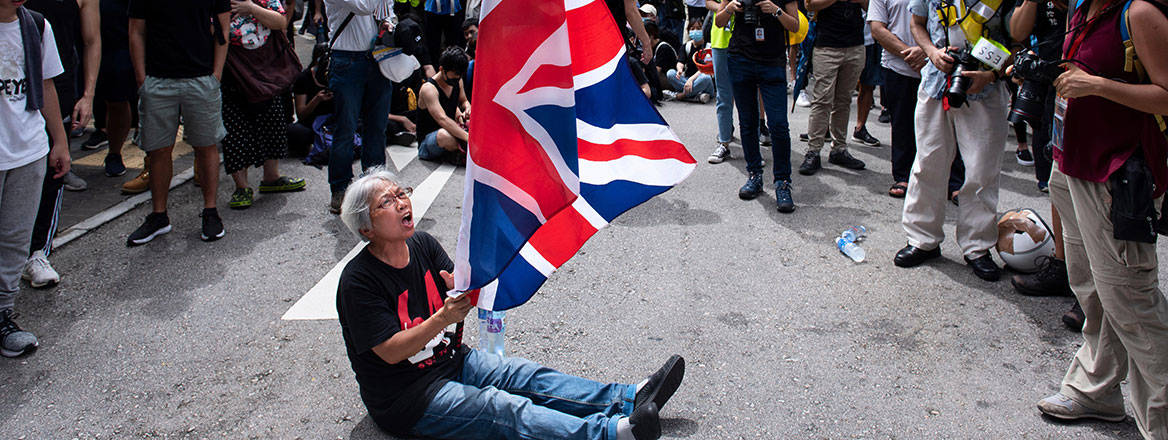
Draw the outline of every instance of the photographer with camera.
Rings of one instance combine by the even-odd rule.
[[[1055,63],[1060,59],[1061,51],[1060,45],[1065,29],[1066,3],[1062,0],[1024,0],[1015,8],[1010,21],[1010,33],[1014,40],[1029,46],[1028,50],[1018,55],[1013,73],[1014,78],[1022,80],[1010,117],[1012,123],[1030,125],[1033,129],[1033,157],[1039,189],[1047,187],[1050,173],[1051,161],[1047,147],[1050,136],[1050,119],[1053,115],[1054,97],[1052,81],[1061,71]]]
[[[901,267],[912,267],[941,255],[940,244],[944,237],[942,229],[945,215],[946,183],[954,156],[959,149],[965,165],[965,182],[960,192],[956,233],[965,260],[977,277],[987,281],[999,280],[1002,272],[987,251],[996,244],[996,227],[1001,155],[1006,136],[1006,127],[1000,120],[1006,112],[1007,92],[1000,71],[1010,61],[1010,53],[997,42],[1008,41],[1004,16],[1011,6],[1011,0],[974,2],[975,7],[963,10],[951,2],[943,0],[911,0],[909,9],[913,16],[911,28],[915,40],[929,60],[921,70],[922,78],[915,114],[915,130],[917,137],[917,152],[911,172],[902,219],[909,243],[895,255],[894,263]]]
[[[1050,180],[1050,196],[1061,215],[1069,282],[1086,316],[1082,343],[1063,379],[1059,393],[1039,401],[1039,410],[1052,417],[1071,420],[1090,418],[1118,422],[1126,419],[1120,383],[1127,381],[1134,419],[1144,438],[1168,440],[1168,304],[1158,286],[1156,232],[1164,229],[1155,219],[1168,182],[1168,140],[1156,116],[1168,114],[1168,36],[1168,4],[1161,0],[1086,0],[1073,9],[1063,47],[1064,71],[1053,82],[1057,95],[1051,134],[1055,164]]]
[[[787,32],[798,32],[799,24],[796,0],[779,0],[781,7],[770,0],[732,0],[723,3],[715,17],[714,26],[725,27],[734,19],[728,50],[729,74],[739,118],[739,126],[745,158],[747,162],[748,179],[739,192],[739,197],[744,200],[754,199],[763,192],[762,174],[763,164],[759,147],[759,95],[761,95],[772,141],[774,180],[776,187],[777,211],[784,213],[794,212],[795,207],[791,193],[790,137],[786,111],[786,82]]]

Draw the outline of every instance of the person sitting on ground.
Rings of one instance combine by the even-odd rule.
[[[466,72],[468,60],[463,48],[458,47],[449,47],[442,54],[439,60],[439,71],[425,81],[419,89],[419,113],[417,125],[417,137],[423,140],[418,145],[418,158],[430,161],[446,161],[460,164],[465,162],[465,150],[469,137],[466,126],[470,115],[470,106],[463,89],[461,78]]]
[[[674,89],[672,98],[677,99],[706,103],[712,99],[712,95],[715,91],[713,78],[709,75],[699,71],[693,59],[695,54],[706,47],[702,31],[702,19],[692,19],[688,26],[690,40],[684,45],[684,58],[678,61],[675,69],[670,69],[666,74],[667,83]],[[668,96],[672,93],[668,91],[664,93]]]
[[[674,354],[658,372],[639,384],[602,383],[565,374],[524,359],[504,357],[473,349],[462,344],[463,320],[473,305],[473,292],[453,298],[446,293],[453,285],[453,263],[438,241],[429,234],[415,230],[410,194],[413,189],[399,185],[384,168],[375,168],[349,186],[343,200],[341,218],[350,231],[369,244],[347,264],[340,277],[337,293],[337,309],[345,346],[360,389],[361,397],[376,425],[395,435],[461,439],[535,438],[548,439],[657,439],[660,434],[659,410],[677,390],[684,376],[684,359]]]

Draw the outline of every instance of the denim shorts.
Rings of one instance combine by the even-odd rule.
[[[437,144],[437,135],[438,131],[433,131],[425,136],[418,146],[418,155],[419,159],[430,161],[442,161],[446,151]]]
[[[219,81],[211,75],[193,78],[162,78],[147,76],[140,90],[139,110],[141,129],[141,149],[148,152],[175,145],[180,117],[182,120],[186,139],[189,144],[198,147],[214,146],[226,136],[226,130],[222,122],[222,100]]]

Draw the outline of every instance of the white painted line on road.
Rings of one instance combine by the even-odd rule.
[[[417,149],[405,146],[392,145],[387,148],[388,157],[390,157],[395,166],[399,171],[403,169],[417,157]]]
[[[148,191],[129,198],[99,213],[76,224],[57,234],[53,241],[53,248],[57,249],[86,234],[92,230],[124,214],[151,199],[151,195]],[[194,172],[193,166],[173,177],[170,185],[171,189],[193,178]]]
[[[348,262],[364,248],[365,244],[363,241],[346,254],[337,264],[282,316],[282,320],[324,320],[337,319],[336,302],[336,291],[341,273]],[[454,165],[442,164],[420,184],[416,187],[411,198],[413,209],[413,217],[416,225],[420,222],[455,170]]]

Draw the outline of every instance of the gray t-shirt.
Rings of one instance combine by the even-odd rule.
[[[874,21],[884,23],[892,34],[909,46],[917,46],[911,32],[912,15],[909,9],[910,0],[869,0],[869,8],[866,16],[869,23]],[[881,65],[901,75],[920,79],[920,73],[912,68],[897,54],[884,50],[882,56]]]

